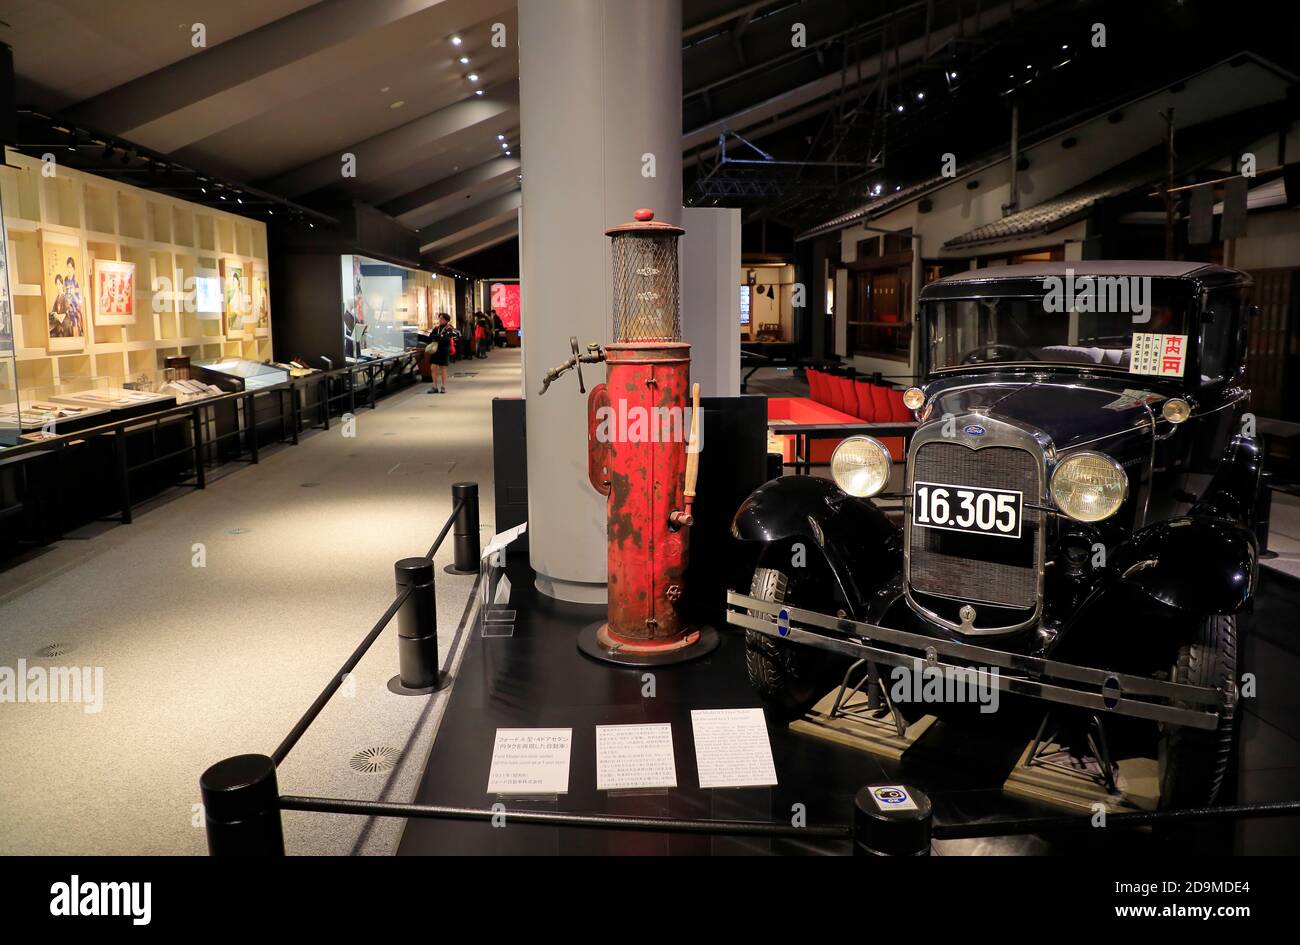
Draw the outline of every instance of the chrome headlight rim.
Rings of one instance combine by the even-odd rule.
[[[856,435],[845,438],[837,445],[831,457],[831,466],[832,478],[836,486],[849,495],[858,498],[871,498],[881,494],[888,485],[892,474],[893,459],[889,451],[879,439],[865,435]],[[873,491],[859,493],[850,490],[842,480],[836,463],[841,454],[851,443],[855,446],[860,444],[868,446],[877,452],[884,465],[883,474],[877,487]]]
[[[918,386],[912,386],[903,391],[902,398],[906,407],[913,411],[917,411],[923,408],[926,403],[926,398],[924,390]]]
[[[1095,524],[1112,518],[1124,505],[1129,495],[1130,480],[1122,465],[1112,457],[1102,452],[1091,450],[1081,450],[1067,454],[1058,462],[1053,470],[1049,489],[1052,499],[1060,513],[1069,519],[1087,524]],[[1119,475],[1122,485],[1120,496],[1114,507],[1099,517],[1081,517],[1074,514],[1062,503],[1057,490],[1057,481],[1063,470],[1072,463],[1085,458],[1099,459],[1108,465]]]

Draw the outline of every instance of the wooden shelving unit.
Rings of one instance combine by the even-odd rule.
[[[256,266],[268,271],[266,225],[256,221],[59,166],[54,176],[43,176],[41,161],[6,150],[7,167],[0,168],[11,289],[19,392],[44,397],[51,389],[105,377],[112,386],[164,367],[166,356],[187,355],[196,361],[236,356],[262,362],[272,357],[271,334],[254,338],[251,323],[246,338],[229,339],[221,334],[223,321],[203,319],[184,309],[184,286],[197,270],[219,271],[221,260],[242,263],[247,278]],[[42,296],[40,244],[42,231],[80,238],[83,257],[78,266],[88,297],[95,258],[135,262],[136,323],[119,326],[97,326],[87,300],[85,345],[78,351],[51,350],[48,345],[48,309]],[[170,279],[176,293],[153,292],[156,278]]]

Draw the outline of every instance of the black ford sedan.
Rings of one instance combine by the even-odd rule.
[[[902,476],[892,476],[890,451],[871,436],[850,436],[834,452],[831,479],[783,476],[757,489],[735,515],[733,534],[764,545],[748,593],[730,593],[728,621],[745,629],[750,681],[770,706],[795,715],[834,686],[866,693],[902,727],[905,716],[951,708],[892,699],[888,671],[988,672],[1000,691],[1048,702],[1033,750],[1050,740],[1096,757],[1098,777],[1115,790],[1111,747],[1120,717],[1139,720],[1159,761],[1161,807],[1182,807],[1214,802],[1231,756],[1239,676],[1236,616],[1251,602],[1267,508],[1261,457],[1243,381],[1251,279],[1237,270],[1191,262],[1080,262],[988,268],[948,277],[924,287],[914,332],[920,384],[903,395],[918,420]],[[901,499],[902,518],[881,506],[886,498]]]

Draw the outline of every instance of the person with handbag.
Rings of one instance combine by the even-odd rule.
[[[452,350],[453,337],[455,333],[450,324],[450,315],[441,312],[438,316],[438,324],[431,333],[431,339],[425,350],[429,353],[432,386],[426,393],[446,393],[447,368]]]

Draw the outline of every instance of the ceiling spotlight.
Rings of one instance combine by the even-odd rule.
[[[502,134],[497,134],[496,137],[498,141],[502,141],[505,140],[505,136]]]
[[[237,197],[237,203],[241,204],[242,206],[242,199],[241,197]]]
[[[450,38],[450,42],[455,46],[460,46],[462,42],[462,37],[454,35]]]
[[[479,78],[478,74],[474,73],[470,73],[465,77],[471,82],[478,82]]]
[[[505,149],[509,147],[508,143],[503,141],[501,144],[501,148]]]
[[[458,60],[460,64],[465,65],[463,64],[467,64],[471,61],[468,56],[461,56]]]
[[[390,109],[396,109],[404,106],[405,103],[404,100],[398,100],[390,104]]]
[[[900,103],[896,107],[896,111],[899,113],[903,113],[905,109],[904,105]]]
[[[481,96],[485,93],[480,89],[475,91],[475,95],[477,96]]]
[[[207,188],[205,187],[201,187],[201,192],[205,194],[207,193]]]
[[[919,101],[924,101],[925,97],[925,91],[918,91],[916,94],[916,99]]]
[[[512,155],[510,150],[506,150],[505,153],[508,156]]]
[[[224,201],[228,198],[223,194],[222,194],[218,196],[220,197],[218,198]]]
[[[958,73],[955,71],[950,71],[948,74],[948,78],[954,80],[958,78]]]

